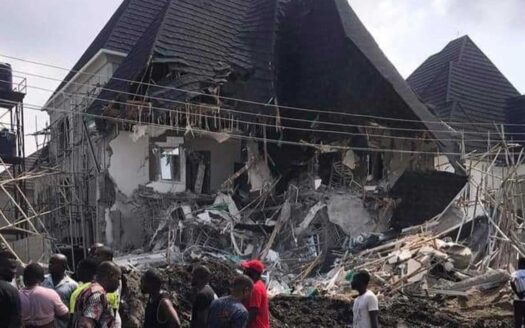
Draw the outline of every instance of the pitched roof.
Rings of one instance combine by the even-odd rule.
[[[282,52],[280,63],[284,61],[279,76],[278,84],[284,85],[285,89],[280,96],[280,103],[293,106],[318,109],[321,120],[354,124],[361,120],[355,116],[328,115],[323,113],[325,109],[355,114],[398,119],[397,120],[379,119],[360,119],[368,122],[373,121],[384,126],[424,130],[432,130],[442,149],[449,153],[457,152],[457,148],[447,126],[438,121],[428,108],[421,102],[383,52],[346,0],[314,0],[310,1],[291,1],[292,5],[296,5],[295,10],[290,10],[282,21],[280,32]],[[333,128],[325,125],[324,130],[333,130]]]
[[[356,111],[360,114],[378,115],[427,121],[423,123],[398,122],[397,125],[410,124],[445,132],[433,132],[439,139],[452,139],[442,123],[428,123],[437,119],[417,97],[380,49],[370,34],[345,0],[286,1],[282,0],[169,0],[165,2],[157,1],[159,8],[156,16],[136,43],[89,111],[100,111],[105,104],[122,95],[122,91],[132,91],[138,84],[132,85],[122,80],[138,81],[169,67],[155,82],[161,87],[150,87],[147,94],[156,97],[187,101],[195,95],[184,91],[163,88],[170,87],[199,92],[225,83],[230,74],[240,75],[242,81],[233,92],[233,97],[266,103],[276,95],[275,85],[282,84],[283,75],[278,76],[276,66],[293,66],[293,61],[302,61],[302,70],[298,81],[288,81],[299,86],[309,97],[332,99],[333,105],[322,106],[314,101],[303,105],[308,108],[338,108],[343,111]],[[328,47],[318,46],[307,54],[299,52],[295,58],[282,59],[282,48],[296,46],[303,41],[310,43],[335,43],[336,59],[342,61],[335,63],[331,60]],[[302,23],[316,26],[299,25],[287,38],[282,38],[284,24],[290,19],[290,14],[307,19]],[[457,147],[451,142],[440,142],[446,152],[455,152]],[[335,91],[315,89],[319,83],[326,85],[334,85]],[[316,55],[322,55],[325,62],[315,62]],[[154,106],[163,107],[168,104],[158,103]],[[363,79],[367,79],[368,87],[364,87]],[[236,107],[248,106],[237,102]],[[304,78],[305,73],[311,75],[309,79]],[[134,1],[128,0],[128,7]],[[358,102],[359,108],[353,107]],[[298,40],[300,34],[303,40]]]
[[[119,7],[70,71],[66,76],[55,92],[61,90],[74,76],[78,70],[79,70],[91,60],[94,55],[102,49],[111,50],[121,52],[126,54],[130,51],[164,6],[168,0],[124,0]]]
[[[430,57],[408,77],[407,81],[423,102],[432,106],[436,114],[442,119],[449,122],[468,123],[466,124],[450,124],[459,130],[464,130],[469,148],[468,150],[486,148],[488,143],[468,140],[479,140],[487,137],[484,133],[491,133],[494,138],[497,133],[496,129],[489,124],[475,126],[471,123],[492,123],[501,124],[505,123],[507,100],[520,94],[516,89],[467,35],[450,42],[442,51]]]
[[[234,71],[249,77],[246,81],[246,95],[236,95],[236,97],[255,101],[267,102],[273,94],[272,87],[273,75],[271,64],[274,55],[273,50],[278,0],[201,0],[197,1],[183,0],[170,0],[116,71],[105,88],[118,91],[102,91],[97,102],[92,105],[91,110],[100,110],[103,104],[110,100],[114,100],[120,91],[129,91],[131,85],[123,80],[139,81],[149,65],[166,64],[181,74],[177,78],[169,77],[156,82],[162,87],[149,89],[149,94],[159,98],[187,101],[195,94],[164,88],[169,87],[201,92],[208,85],[218,85],[226,82],[227,75]],[[163,106],[162,102],[157,102],[156,106]]]
[[[346,35],[357,47],[373,66],[382,77],[385,83],[389,85],[413,114],[430,130],[438,131],[439,130],[443,131],[446,127],[439,123],[430,123],[437,121],[435,116],[431,112],[417,97],[397,70],[382,51],[364,25],[359,19],[346,0],[335,0],[337,5]],[[450,138],[446,132],[434,132],[437,138]],[[450,151],[453,151],[454,146],[449,144],[445,147]],[[444,146],[448,143],[441,143]]]

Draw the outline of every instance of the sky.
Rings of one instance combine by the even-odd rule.
[[[348,0],[351,5],[387,56],[405,78],[429,56],[439,51],[450,41],[467,33],[521,93],[525,93],[525,18],[525,0]],[[0,55],[7,55],[67,68],[72,67],[120,4],[121,0],[2,0],[2,18],[0,22]],[[66,75],[66,71],[22,62],[0,56],[0,62],[10,62],[15,70],[15,80],[26,77],[29,87],[25,101],[28,106],[42,106],[52,93],[30,88],[34,86],[54,90],[60,82],[28,76],[26,72],[60,80]],[[47,115],[38,111],[25,109],[26,134],[46,127]],[[37,148],[34,137],[26,137],[26,155]]]

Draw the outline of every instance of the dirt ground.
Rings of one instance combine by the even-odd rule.
[[[506,309],[488,306],[482,310],[473,310],[457,308],[444,308],[440,302],[435,302],[419,299],[410,299],[396,298],[395,301],[380,305],[380,325],[384,328],[411,328],[415,327],[428,328],[501,328],[513,327],[511,312]],[[289,327],[302,327],[306,328],[323,327],[332,327],[336,328],[351,327],[352,319],[352,302],[319,297],[315,298],[289,297],[278,296],[270,301],[271,313],[274,319],[272,327],[282,328]]]
[[[272,323],[272,328],[299,327],[309,328],[326,327],[350,327],[352,319],[352,310],[351,303],[322,297],[315,297],[309,298],[299,297],[277,296],[271,300],[270,307],[270,311],[273,318]]]
[[[512,306],[507,294],[500,292],[474,295],[468,300],[450,300],[441,299],[429,300],[425,298],[409,298],[400,296],[380,301],[380,322],[382,328],[411,328],[415,327],[428,328],[502,328],[513,327],[512,318]],[[352,302],[347,300],[330,298],[318,296],[309,298],[288,296],[277,296],[270,301],[271,323],[271,328],[280,328],[297,327],[306,328],[331,327],[336,328],[351,327],[352,319]],[[169,292],[183,322],[183,327],[188,327],[191,313],[191,292],[190,288],[191,274],[191,266],[175,266],[159,270],[169,283]],[[140,272],[128,272],[126,276],[126,286],[123,296],[123,305],[121,311],[123,322],[123,327],[136,328],[142,327],[146,297],[140,292]],[[235,274],[233,267],[217,261],[206,262],[213,274],[211,285],[219,296],[228,294],[228,286]]]

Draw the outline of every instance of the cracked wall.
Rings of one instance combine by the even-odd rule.
[[[106,243],[118,249],[130,249],[143,247],[145,230],[145,221],[151,218],[141,216],[133,199],[134,193],[142,186],[150,187],[156,192],[163,194],[172,193],[178,193],[187,191],[186,176],[186,155],[191,152],[209,152],[210,156],[210,188],[212,192],[218,191],[225,180],[235,172],[235,165],[241,162],[241,140],[230,140],[220,143],[211,138],[195,136],[173,137],[163,131],[152,131],[148,129],[133,132],[121,131],[109,142],[108,153],[109,158],[108,177],[115,191],[115,202],[105,204],[104,214]],[[182,167],[181,181],[151,181],[150,166],[150,148],[152,143],[165,143],[169,144],[170,140],[180,142],[184,150],[181,162]]]

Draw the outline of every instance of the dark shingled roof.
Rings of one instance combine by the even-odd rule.
[[[520,96],[512,98],[508,100],[507,119],[507,123],[509,123],[507,130],[509,133],[510,139],[521,144],[521,145],[525,146],[525,95]]]
[[[157,85],[202,92],[222,84],[222,94],[236,98],[265,103],[278,96],[281,104],[322,110],[327,109],[354,113],[399,118],[397,122],[385,120],[378,122],[383,125],[428,128],[439,139],[453,139],[445,124],[428,122],[437,120],[432,112],[423,104],[386,57],[346,0],[126,0],[74,68],[81,68],[101,47],[129,53],[106,86],[118,92],[103,91],[89,110],[98,112],[111,100],[126,100],[121,91],[135,92],[138,85],[131,85],[123,80],[141,80],[153,76]],[[196,96],[187,92],[159,87],[151,87],[139,90],[151,96],[186,101]],[[274,108],[236,103],[236,109],[249,111],[274,110]],[[457,146],[451,141],[440,141],[440,147],[447,152],[457,152]],[[288,58],[282,58],[287,48],[300,49]],[[292,31],[283,32],[291,20],[297,22]],[[155,102],[154,106],[165,107],[173,103]],[[230,84],[230,73],[238,78]],[[286,117],[289,113],[283,109],[281,116]],[[299,71],[292,72],[297,62]],[[339,121],[330,116],[326,121]],[[413,123],[406,120],[427,121]]]
[[[148,27],[149,27],[154,19],[164,7],[168,0],[124,0],[117,10],[83,54],[64,79],[55,92],[61,90],[74,76],[78,70],[79,70],[91,60],[94,55],[102,49],[117,51],[127,54],[132,49]]]
[[[249,76],[244,85],[245,94],[235,94],[237,98],[266,103],[274,95],[273,86],[274,73],[271,65],[274,54],[274,43],[278,5],[279,1],[273,0],[170,0],[114,74],[113,78],[106,84],[106,89],[129,92],[131,85],[123,80],[139,81],[148,67],[165,64],[169,65],[182,75],[176,78],[170,77],[156,82],[163,87],[150,87],[148,94],[157,98],[165,98],[174,100],[187,101],[196,94],[163,88],[168,87],[201,92],[207,86],[216,86],[226,82],[227,74],[233,71]],[[104,104],[117,98],[118,92],[103,90],[100,95],[98,101],[91,106],[91,110],[101,110]],[[155,106],[171,106],[174,104],[166,101],[156,101]]]
[[[447,122],[458,122],[471,124],[450,124],[458,130],[464,130],[467,151],[487,149],[487,142],[475,141],[476,140],[487,139],[487,134],[491,133],[491,138],[497,139],[497,130],[489,124],[475,126],[471,123],[493,123],[500,124],[505,123],[507,103],[508,99],[520,95],[516,89],[467,35],[451,42],[440,52],[430,57],[408,77],[407,81],[412,88],[424,103],[432,106],[436,115]]]

